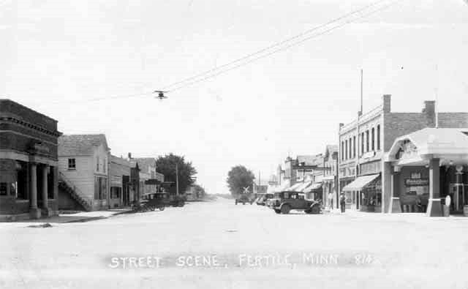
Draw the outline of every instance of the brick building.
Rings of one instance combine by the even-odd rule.
[[[340,123],[339,134],[339,173],[340,191],[345,193],[348,208],[370,211],[389,211],[391,198],[391,182],[392,168],[390,164],[382,161],[397,138],[424,128],[429,128],[437,126],[441,128],[468,128],[468,113],[435,113],[435,101],[426,101],[422,112],[391,112],[391,95],[384,95],[381,105],[364,114],[359,113],[356,120],[346,125]]]
[[[57,145],[57,140],[61,133],[57,129],[57,121],[8,99],[0,99],[0,220],[4,221],[33,218],[38,218],[42,216],[49,216],[57,214],[58,192]]]

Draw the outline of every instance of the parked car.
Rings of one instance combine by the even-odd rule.
[[[266,194],[265,194],[261,196],[256,200],[256,204],[259,205],[265,206],[267,202],[269,199],[273,199],[274,198],[274,194],[268,193]]]
[[[133,202],[132,206],[132,210],[135,212],[141,212],[154,211],[155,209],[159,209],[160,211],[164,210],[168,201],[168,197],[166,193],[156,192],[158,193],[150,193],[143,195],[140,201],[141,202]]]
[[[303,211],[308,214],[319,214],[323,211],[321,202],[319,201],[305,199],[304,195],[299,192],[289,191],[282,192],[276,193],[273,199],[269,200],[268,205],[273,210],[278,214],[288,214],[292,210],[299,210]]]
[[[248,194],[240,194],[235,200],[235,205],[239,204],[237,203],[242,203],[244,205],[247,203],[252,204],[254,200],[252,199],[251,198]]]

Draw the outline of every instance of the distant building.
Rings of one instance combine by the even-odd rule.
[[[308,199],[324,199],[323,189],[322,187],[323,183],[324,169],[323,167],[324,163],[324,158],[322,154],[317,155],[299,155],[294,159],[290,157],[286,158],[285,163],[284,175],[285,183],[289,184],[289,187],[283,187],[281,189],[298,191],[303,192]]]
[[[0,221],[8,221],[56,215],[58,211],[58,170],[57,139],[61,134],[57,129],[57,121],[49,117],[8,99],[0,99]]]
[[[109,208],[109,171],[110,149],[104,134],[88,134],[84,135],[64,135],[59,138],[59,170],[60,174],[59,193],[59,208],[64,209],[75,209],[96,210]]]
[[[139,173],[139,193],[141,197],[146,194],[153,193],[157,192],[164,181],[164,175],[158,172],[156,168],[156,158],[146,157],[148,158],[132,158],[132,161],[137,163],[140,170]]]
[[[338,145],[327,145],[323,160],[324,161],[323,168],[323,192],[325,203],[329,208],[339,208],[338,176]]]
[[[110,168],[109,172],[110,186],[110,192],[109,203],[111,208],[131,206],[131,185],[130,181],[131,169],[132,165],[130,161],[124,158],[118,157],[111,155],[110,158]]]
[[[391,166],[382,161],[397,138],[403,135],[428,127],[436,127],[436,122],[440,128],[447,128],[468,127],[468,113],[439,113],[436,118],[435,101],[425,101],[425,106],[422,112],[418,113],[398,112],[391,112],[391,95],[384,95],[381,105],[364,114],[359,113],[356,120],[345,125],[340,123],[339,132],[339,179],[340,191],[345,193],[348,208],[367,211],[388,212],[391,207],[391,197],[389,193],[391,189]]]

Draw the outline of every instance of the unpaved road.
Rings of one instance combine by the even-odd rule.
[[[54,224],[49,228],[28,228],[29,223],[0,224],[0,288],[266,288],[468,288],[468,218],[429,218],[416,214],[393,215],[349,212],[342,214],[307,215],[302,213],[279,215],[266,208],[255,205],[235,205],[233,200],[221,199],[211,203],[192,203],[182,208],[167,208],[165,211],[117,216],[107,219],[84,223]]]

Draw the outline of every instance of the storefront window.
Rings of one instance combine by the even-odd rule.
[[[1,182],[0,185],[0,196],[6,196],[8,195],[7,190],[7,183],[5,182]]]

